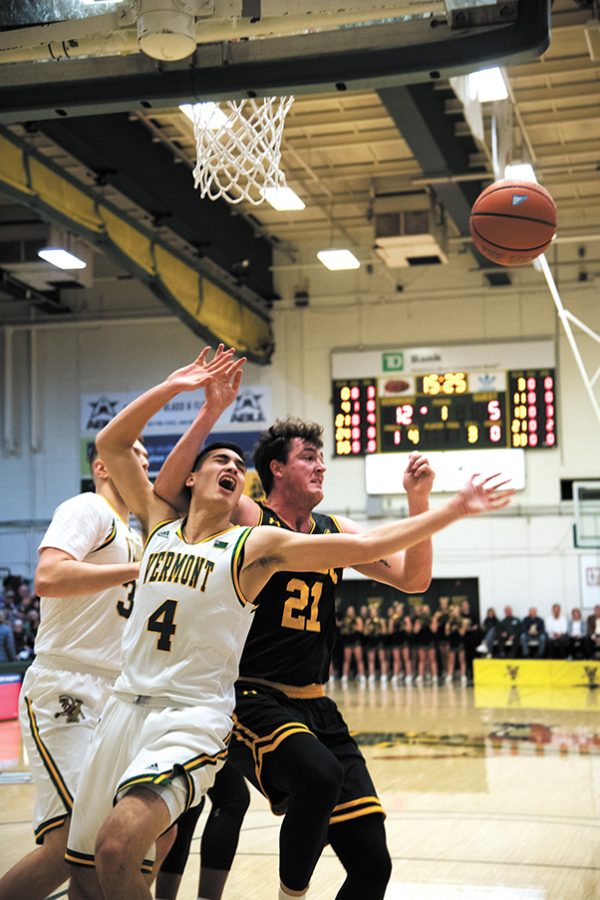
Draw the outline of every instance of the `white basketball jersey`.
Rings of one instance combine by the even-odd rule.
[[[51,654],[84,672],[89,667],[105,671],[108,677],[115,677],[121,670],[121,643],[124,627],[133,607],[134,583],[113,587],[94,593],[65,597],[41,597],[41,620],[35,643],[36,654]],[[95,493],[84,493],[69,499],[58,507],[39,548],[51,547],[66,551],[77,560],[98,565],[127,563],[141,559],[142,543],[139,535],[123,522],[105,498]]]
[[[157,525],[147,542],[142,560],[134,610],[126,626],[123,642],[123,671],[115,686],[116,691],[139,697],[177,705],[204,705],[230,716],[234,705],[233,684],[237,676],[239,659],[250,627],[255,606],[244,598],[239,585],[239,572],[243,558],[243,546],[252,529],[237,525],[197,543],[187,543],[182,532],[183,519]]]

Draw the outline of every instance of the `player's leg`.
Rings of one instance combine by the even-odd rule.
[[[25,675],[19,703],[19,715],[23,743],[28,755],[36,796],[33,826],[38,847],[13,866],[0,880],[0,900],[42,900],[54,892],[70,876],[70,867],[65,863],[64,858],[74,794],[78,783],[82,762],[91,740],[98,717],[107,697],[111,681],[87,674],[49,668],[35,662]]]
[[[0,900],[43,900],[70,877],[70,867],[63,861],[69,826],[69,817],[62,825],[46,834],[43,843],[18,862],[0,879]]]
[[[383,900],[392,870],[391,859],[387,847],[383,816],[379,814],[370,814],[331,825],[328,836],[330,844],[346,871],[346,879],[336,896],[336,900],[379,900]]]
[[[198,895],[203,900],[220,900],[236,853],[241,828],[250,800],[249,792],[244,778],[234,767],[226,763],[217,775],[213,787],[207,792],[212,805],[202,836],[201,847],[201,867]]]
[[[262,784],[290,797],[287,809],[280,831],[280,875],[283,892],[296,893],[306,891],[315,866],[326,842],[330,814],[338,798],[344,771],[333,754],[309,732],[291,734],[271,752],[265,755],[262,772]]]
[[[189,809],[177,820],[175,840],[160,867],[156,881],[155,900],[175,900],[188,859],[191,843],[198,819],[204,806],[204,797],[199,804]]]
[[[96,867],[99,881],[105,896],[114,900],[150,900],[151,896],[147,880],[142,871],[149,850],[159,836],[168,829],[171,823],[171,812],[163,797],[153,790],[142,787],[133,788],[116,804],[98,833],[95,850]]]

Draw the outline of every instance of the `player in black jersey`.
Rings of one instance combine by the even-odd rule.
[[[229,763],[234,765],[266,795],[274,811],[286,814],[280,830],[280,897],[305,896],[314,867],[327,841],[346,869],[346,878],[336,900],[382,900],[392,870],[384,832],[384,813],[362,756],[334,702],[324,695],[335,631],[334,590],[341,577],[341,569],[325,569],[311,572],[279,572],[273,575],[261,592],[254,619],[240,663],[236,695],[235,728],[236,740],[230,748]],[[273,526],[302,534],[362,531],[353,521],[311,512],[322,501],[324,466],[320,426],[290,418],[271,427],[262,435],[253,457],[268,500],[262,505],[242,496],[234,519],[240,524]],[[423,592],[431,578],[431,541],[427,539],[409,549],[357,568],[369,577],[409,592]],[[216,416],[204,414],[201,424],[193,424],[172,453],[154,488],[180,510],[186,505],[182,484],[200,444],[207,437],[206,426]],[[410,514],[425,512],[434,476],[425,458],[413,453],[404,478]]]

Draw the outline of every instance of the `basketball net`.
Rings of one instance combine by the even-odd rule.
[[[295,98],[288,96],[222,102],[218,105],[198,104],[193,105],[193,121],[197,152],[196,164],[193,171],[195,187],[199,188],[201,196],[214,200],[222,197],[233,205],[245,200],[256,206],[265,200],[265,189],[286,187],[286,178],[280,167],[282,137],[285,118]]]

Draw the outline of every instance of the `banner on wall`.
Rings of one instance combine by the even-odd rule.
[[[248,466],[252,465],[251,455],[259,435],[271,422],[271,390],[269,386],[257,385],[246,385],[241,387],[236,399],[217,421],[211,433],[211,440],[229,440],[238,444],[244,451]],[[204,402],[203,391],[178,395],[153,417],[147,424],[143,433],[144,442],[149,454],[150,476],[155,477],[172,448],[194,420]],[[82,490],[89,489],[91,482],[87,459],[89,446],[98,432],[102,428],[129,403],[138,395],[133,392],[116,392],[107,391],[82,394],[80,406],[81,462],[81,474]],[[251,472],[247,482],[254,496],[257,476]]]

